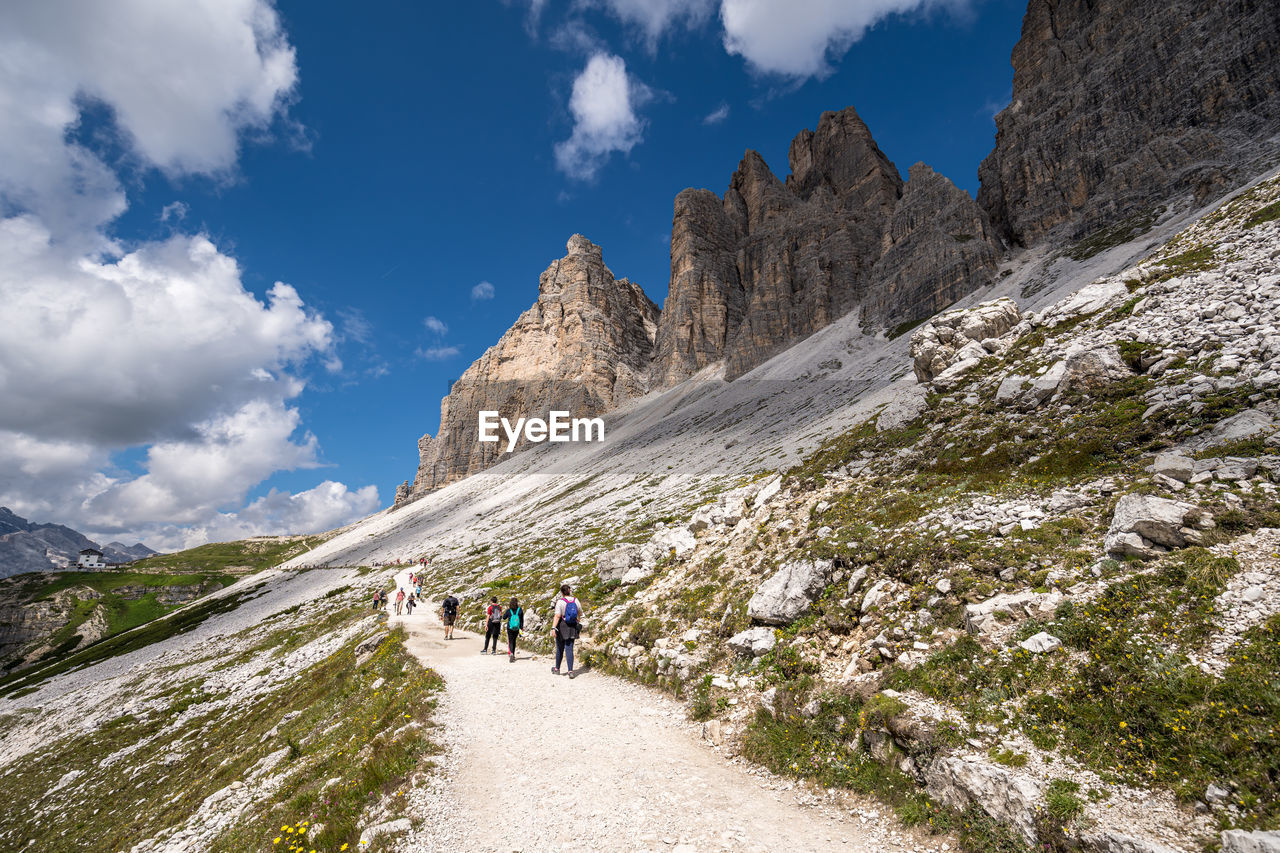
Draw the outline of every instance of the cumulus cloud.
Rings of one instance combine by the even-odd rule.
[[[664,33],[674,26],[683,25],[690,29],[699,27],[706,23],[715,7],[715,0],[580,0],[578,6],[603,8],[626,24],[638,30],[651,50],[655,49],[658,42]]]
[[[234,513],[219,513],[194,526],[154,525],[137,529],[139,534],[152,548],[168,551],[191,547],[210,541],[226,541],[254,536],[314,533],[336,528],[375,511],[381,506],[377,486],[368,486],[352,491],[343,483],[326,480],[311,489],[296,493],[273,490]],[[100,538],[110,538],[107,532],[97,534]]]
[[[0,231],[0,303],[5,306],[6,330],[0,341],[0,502],[24,514],[95,530],[134,532],[167,529],[172,540],[214,529],[208,519],[231,519],[252,488],[275,471],[317,465],[318,447],[289,401],[304,390],[306,367],[315,360],[337,369],[333,326],[280,281],[259,297],[243,286],[240,267],[204,234],[175,234],[166,240],[128,244],[109,235],[109,227],[128,207],[123,186],[156,169],[172,178],[199,174],[220,180],[233,173],[243,137],[285,123],[298,78],[294,53],[268,0],[238,0],[180,5],[154,0],[106,4],[48,0],[0,5]],[[160,220],[179,223],[187,208],[181,201],[164,207]],[[115,457],[124,450],[141,459],[137,469],[120,467]],[[369,493],[362,489],[347,506],[363,512]],[[136,172],[123,182],[114,167]],[[110,167],[97,148],[113,150]]]
[[[487,281],[481,281],[471,288],[471,299],[474,301],[481,301],[494,299],[495,293],[495,289],[493,284]]]
[[[754,70],[800,80],[810,77],[823,77],[831,73],[830,61],[838,59],[873,26],[890,15],[926,11],[936,8],[960,9],[969,0],[784,0],[722,0],[720,14],[724,29],[723,44],[728,53],[742,56]]]
[[[446,334],[448,330],[448,326],[444,322],[433,316],[427,316],[423,322],[426,329],[430,332],[438,336],[442,336]]]
[[[726,120],[730,113],[730,106],[726,103],[722,102],[717,108],[703,118],[702,123],[705,125],[714,125],[719,124]]]
[[[116,175],[91,149],[73,140],[86,103],[101,104],[114,121],[117,140],[137,161],[170,174],[226,174],[235,164],[242,130],[269,127],[292,97],[298,77],[294,48],[288,44],[274,9],[262,0],[227,0],[217,3],[175,4],[159,0],[134,0],[124,3],[83,3],[72,0],[45,0],[39,3],[0,3],[0,101],[0,191],[11,204],[40,217],[59,241],[98,237],[98,248],[105,244],[96,228],[122,214],[127,202]]]
[[[571,178],[587,181],[593,179],[612,153],[627,153],[641,141],[644,124],[634,109],[651,99],[653,93],[646,86],[628,75],[624,60],[614,55],[598,53],[591,57],[584,69],[574,81],[569,107],[574,119],[574,126],[570,138],[554,146],[557,166]]]

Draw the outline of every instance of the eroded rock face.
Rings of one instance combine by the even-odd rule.
[[[786,625],[796,620],[806,612],[825,586],[831,569],[831,561],[800,560],[785,565],[762,583],[748,603],[748,615],[752,620],[771,625]]]
[[[425,435],[419,442],[420,464],[413,483],[403,500],[411,500],[500,461],[507,442],[479,443],[477,417],[480,410],[494,410],[513,421],[518,417],[546,417],[551,409],[569,411],[573,417],[594,417],[649,389],[647,377],[654,350],[658,309],[637,285],[624,278],[616,279],[603,261],[601,249],[579,234],[569,239],[566,256],[552,263],[540,277],[539,300],[519,317],[502,338],[463,373],[441,405],[441,427],[436,437]]]
[[[1014,77],[1011,104],[997,116],[997,146],[980,167],[979,201],[1006,239],[1029,246],[1054,231],[1066,239],[1078,238],[1131,217],[1145,215],[1177,193],[1191,193],[1200,204],[1261,170],[1260,158],[1275,156],[1276,144],[1267,140],[1280,130],[1280,16],[1270,0],[1245,0],[1226,5],[1210,0],[1031,0],[1024,18],[1021,37],[1013,52]]]
[[[673,222],[670,293],[664,305],[652,378],[656,385],[671,385],[722,359],[729,379],[742,374],[782,349],[862,305],[871,321],[884,323],[927,316],[987,282],[995,272],[995,235],[978,205],[946,179],[920,163],[905,184],[853,108],[823,114],[816,130],[797,134],[790,147],[791,174],[784,183],[775,176],[757,152],[747,151],[722,199],[705,190],[686,190],[676,198]]]
[[[885,250],[873,270],[873,284],[865,303],[869,316],[882,320],[887,327],[913,322],[933,314],[989,282],[996,272],[998,239],[986,216],[971,197],[923,162],[912,166],[902,196],[889,220],[883,239]]]

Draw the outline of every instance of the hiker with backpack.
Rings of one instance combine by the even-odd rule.
[[[411,616],[413,609],[417,602],[415,597],[413,593],[410,593],[406,602],[406,606],[407,614]]]
[[[487,652],[496,656],[503,622],[502,609],[496,597],[492,597],[486,609],[486,632],[484,648],[482,654]],[[492,649],[490,652],[490,644],[492,640]]]
[[[557,600],[552,626],[552,631],[555,638],[556,648],[555,664],[552,669],[552,674],[559,675],[562,658],[567,664],[567,673],[570,679],[575,677],[573,666],[573,646],[580,633],[581,605],[571,593],[570,584],[563,584],[560,589],[561,598]]]
[[[456,619],[459,602],[457,598],[450,594],[442,603],[442,619],[444,626],[444,639],[449,640],[453,639],[454,624]]]
[[[509,652],[509,662],[514,662],[517,638],[524,625],[524,611],[516,597],[512,597],[507,608],[502,614],[502,619],[507,629]]]

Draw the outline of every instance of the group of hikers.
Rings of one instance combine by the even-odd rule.
[[[407,614],[412,614],[414,607],[421,601],[421,580],[415,575],[411,574],[409,580],[409,590],[407,594],[404,587],[399,588],[394,599],[394,611],[396,615]],[[379,589],[375,591],[373,598],[373,609],[378,610],[385,610],[389,599],[387,592]]]
[[[573,596],[570,584],[560,586],[560,596],[556,601],[551,627],[555,641],[556,651],[552,674],[560,675],[564,664],[564,672],[571,679],[575,677],[574,662],[574,645],[581,631],[582,604]],[[504,627],[509,662],[515,662],[518,637],[525,627],[525,610],[517,598],[513,596],[505,606],[501,605],[496,596],[491,598],[485,610],[486,632],[481,654],[497,655]],[[409,595],[402,586],[395,596],[395,613],[400,616],[403,605],[411,615],[414,604],[421,603],[421,580],[411,573]],[[461,601],[451,594],[442,601],[440,613],[444,628],[444,640],[451,640]],[[380,590],[374,593],[374,609],[385,609],[387,594]]]
[[[552,674],[560,675],[562,663],[566,664],[565,672],[571,679],[575,677],[574,664],[574,643],[580,634],[582,610],[581,603],[573,596],[570,584],[563,584],[560,588],[560,596],[556,602],[551,628],[556,644],[555,663],[552,668]],[[524,628],[525,612],[517,597],[512,597],[505,607],[499,604],[497,597],[492,597],[486,608],[486,635],[481,654],[497,654],[502,630],[506,630],[509,661],[514,663],[518,636]],[[453,619],[448,616],[446,607],[446,639],[452,639],[452,627]],[[456,618],[457,601],[452,595],[444,601],[454,601],[454,614]]]

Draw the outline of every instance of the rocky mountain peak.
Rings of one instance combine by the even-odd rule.
[[[786,186],[799,198],[808,200],[821,188],[859,208],[878,208],[883,211],[891,210],[900,194],[902,181],[896,167],[880,150],[867,127],[852,106],[840,111],[823,113],[815,131],[803,130],[793,139],[789,151],[790,176]]]
[[[412,485],[397,490],[397,506],[499,462],[504,456],[502,445],[478,442],[478,411],[491,409],[514,421],[518,417],[546,417],[550,409],[570,411],[576,418],[596,416],[647,390],[649,367],[653,357],[659,310],[638,285],[624,278],[617,279],[604,263],[601,247],[578,233],[568,239],[565,256],[551,262],[539,278],[539,298],[500,339],[464,372],[441,403],[440,429],[435,437],[426,434],[418,441],[419,467]]]
[[[581,234],[574,233],[568,240],[566,246],[567,257],[571,257],[581,255],[585,255],[593,258],[599,262],[602,258],[602,250],[600,246],[592,242],[587,238]]]
[[[823,114],[816,128],[796,135],[790,150],[791,173],[784,182],[777,179],[757,151],[748,151],[732,176],[722,201],[708,191],[686,190],[676,198],[672,229],[671,284],[658,333],[654,383],[668,386],[722,360],[729,379],[744,373],[784,348],[861,305],[877,320],[901,316],[924,317],[990,280],[995,268],[994,234],[975,202],[950,182],[928,169],[908,189],[853,107]],[[890,250],[892,263],[880,263]],[[936,223],[928,217],[942,212]]]

